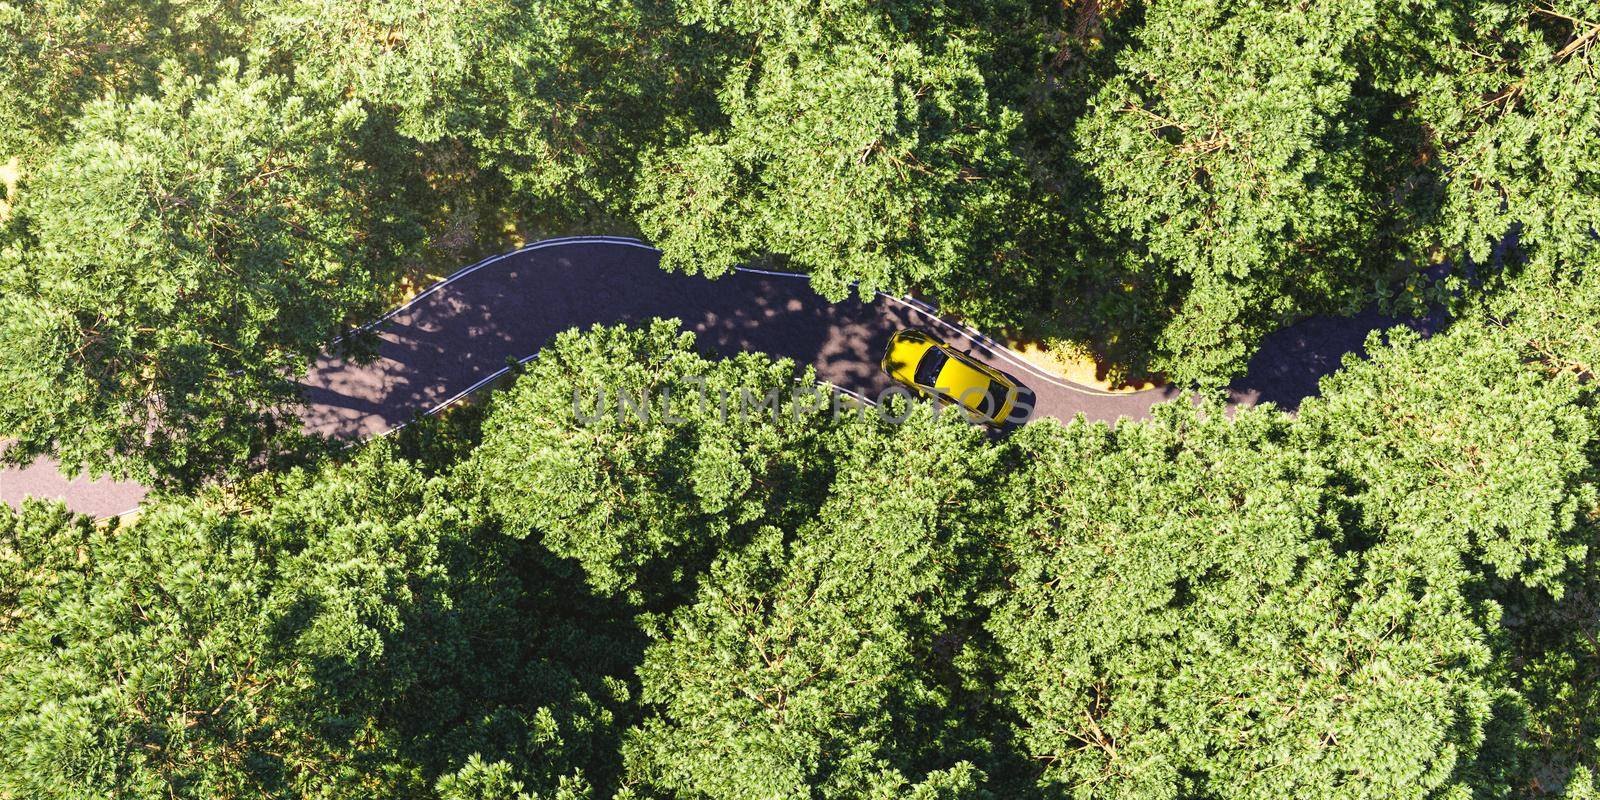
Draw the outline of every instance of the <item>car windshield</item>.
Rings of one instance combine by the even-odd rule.
[[[948,360],[948,356],[938,347],[932,347],[925,354],[918,363],[914,375],[914,379],[917,384],[927,387],[936,387],[936,383],[941,370]]]
[[[981,413],[994,419],[1007,400],[1008,388],[999,382],[991,382],[988,390],[980,409]]]

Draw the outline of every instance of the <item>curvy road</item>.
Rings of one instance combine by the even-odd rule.
[[[890,334],[902,328],[921,328],[1015,378],[1033,393],[1034,415],[1111,421],[1147,417],[1152,406],[1175,396],[1169,388],[1114,394],[1068,382],[1040,370],[997,342],[941,317],[935,309],[913,300],[878,294],[873,300],[832,303],[813,292],[803,275],[746,269],[715,280],[661,271],[658,251],[641,241],[619,237],[591,236],[541,241],[462,269],[370,325],[380,338],[376,359],[362,364],[325,353],[302,380],[305,403],[301,415],[309,431],[359,440],[391,431],[420,414],[432,414],[487,384],[506,371],[508,362],[528,360],[555,334],[570,328],[674,317],[696,334],[701,348],[722,355],[755,350],[813,366],[820,380],[872,398],[891,385],[877,365]],[[1242,380],[1229,389],[1236,404],[1272,401],[1291,409],[1316,390],[1317,377],[1336,367],[1343,352],[1358,351],[1367,330],[1397,323],[1371,314],[1353,319],[1316,318],[1273,335]],[[25,468],[0,471],[0,501],[16,506],[25,495],[62,499],[75,511],[104,518],[134,511],[146,492],[139,484],[64,478],[47,459]]]

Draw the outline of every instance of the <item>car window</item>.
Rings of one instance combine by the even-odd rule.
[[[948,360],[948,356],[940,348],[934,347],[928,350],[918,363],[914,375],[915,382],[925,387],[935,387],[940,372]]]
[[[999,411],[1004,405],[1008,395],[1009,389],[1001,383],[992,381],[990,385],[981,408],[981,412],[991,418],[995,418]]]

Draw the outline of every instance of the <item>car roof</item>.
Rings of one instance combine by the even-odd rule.
[[[960,399],[963,391],[974,390],[986,393],[993,380],[992,376],[959,357],[950,357],[939,373],[938,387],[954,398]]]

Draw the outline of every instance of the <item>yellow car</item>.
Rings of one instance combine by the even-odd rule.
[[[970,416],[990,425],[1004,425],[1017,403],[1019,386],[1001,373],[952,348],[930,335],[916,330],[901,330],[891,337],[881,363],[882,368],[892,379],[940,402],[957,404],[968,411]]]

